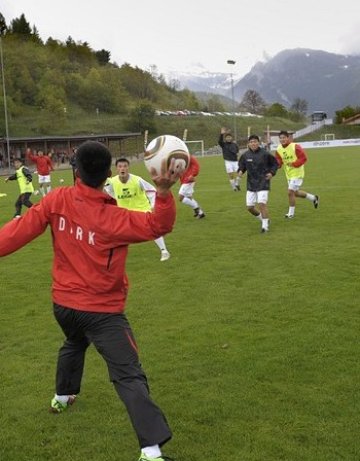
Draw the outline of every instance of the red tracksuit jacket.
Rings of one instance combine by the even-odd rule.
[[[103,192],[86,186],[79,181],[75,186],[58,188],[48,194],[21,217],[6,224],[0,230],[0,256],[5,256],[17,250],[44,232],[48,225],[51,229],[54,253],[52,295],[55,303],[78,310],[108,313],[124,311],[128,288],[125,264],[129,244],[153,240],[171,231],[175,221],[175,203],[171,193],[166,197],[157,196],[153,212],[145,212],[131,211],[118,207],[113,199]]]

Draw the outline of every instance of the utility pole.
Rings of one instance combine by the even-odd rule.
[[[237,134],[236,123],[235,106],[234,87],[233,77],[233,73],[231,71],[230,75],[231,81],[231,88],[232,102],[232,106],[233,126],[233,134],[235,142],[237,141]],[[227,64],[231,65],[235,65],[236,63],[236,61],[232,60],[227,60]]]
[[[5,126],[5,132],[7,148],[8,167],[10,171],[10,146],[9,137],[7,109],[6,89],[5,80],[4,66],[3,53],[2,40],[2,36],[4,32],[4,29],[0,29],[0,54],[1,72],[2,80],[3,96],[4,104]]]

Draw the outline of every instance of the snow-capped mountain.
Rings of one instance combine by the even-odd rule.
[[[357,56],[335,54],[317,50],[303,49],[283,50],[267,62],[258,62],[249,73],[239,79],[233,76],[235,101],[240,102],[246,91],[250,89],[257,91],[268,104],[278,102],[289,108],[296,98],[307,100],[309,112],[316,110],[325,110],[331,117],[335,111],[348,105],[353,106],[360,106],[360,49]],[[219,94],[231,98],[231,79],[229,74],[204,72],[196,75],[186,74],[177,74],[181,86],[195,92],[203,92]]]

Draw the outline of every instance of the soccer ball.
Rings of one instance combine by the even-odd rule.
[[[61,184],[64,183],[64,179],[60,178],[62,179],[59,179],[59,183]]]
[[[164,159],[166,160],[167,169],[168,168],[172,159],[175,159],[175,170],[181,169],[185,171],[189,165],[190,159],[190,155],[187,147],[184,141],[177,137],[172,135],[162,135],[152,140],[145,149],[144,156],[144,163],[149,172],[154,168],[159,175],[161,172],[161,166]]]

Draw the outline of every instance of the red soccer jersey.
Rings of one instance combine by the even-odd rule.
[[[192,154],[190,157],[190,162],[188,168],[180,178],[180,183],[183,184],[194,182],[194,178],[199,174],[200,168],[199,162],[197,160]]]
[[[45,176],[49,175],[51,170],[53,170],[53,166],[51,160],[48,156],[44,155],[39,156],[31,154],[28,154],[28,158],[34,163],[36,164],[38,174]]]
[[[5,256],[17,250],[44,232],[48,225],[51,229],[54,250],[52,296],[55,303],[78,310],[97,312],[122,312],[125,308],[128,286],[125,264],[129,244],[153,240],[171,231],[175,220],[175,203],[171,192],[165,197],[157,196],[153,212],[145,212],[132,211],[116,206],[116,201],[103,192],[86,186],[79,181],[75,186],[58,188],[45,196],[42,200],[27,211],[25,215],[4,225],[0,230],[0,256]]]

